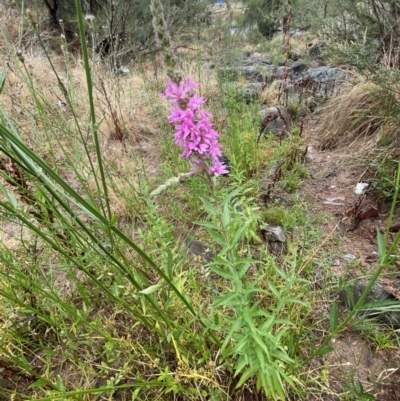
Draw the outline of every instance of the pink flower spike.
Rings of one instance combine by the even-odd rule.
[[[200,96],[196,93],[194,93],[194,94],[189,100],[187,106],[190,109],[194,111],[198,109],[199,108],[201,104],[205,103],[205,102],[204,98]]]
[[[183,153],[179,156],[189,160],[191,167],[191,173],[201,171],[206,172],[207,174],[216,176],[229,173],[227,167],[220,161],[221,153],[221,148],[218,142],[219,133],[214,130],[211,121],[212,115],[202,110],[201,105],[205,103],[205,99],[193,91],[198,85],[197,83],[188,78],[177,83],[169,80],[165,91],[161,96],[169,100],[174,106],[170,111],[169,120],[175,127],[175,133],[174,138],[177,145],[183,148]]]
[[[215,174],[213,175],[217,176],[229,173],[226,166],[217,159],[216,159],[213,164],[209,169],[210,173]]]

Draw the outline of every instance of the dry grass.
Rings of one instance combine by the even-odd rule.
[[[18,13],[5,4],[1,3],[0,6],[0,51],[4,51],[6,49],[10,46],[17,46],[19,42],[20,34],[19,27],[20,29],[20,19]]]
[[[395,121],[397,116],[395,115],[393,107],[396,108],[398,103],[394,92],[387,91],[383,91],[381,87],[372,83],[360,82],[353,86],[350,84],[342,89],[342,93],[331,99],[324,111],[317,129],[319,133],[320,143],[322,149],[331,149],[345,146],[351,149],[351,153],[358,151],[370,150],[378,146],[387,145],[393,148],[398,147],[397,140],[400,129],[398,125]]]
[[[80,168],[81,173],[85,174],[85,157],[79,156],[84,154],[84,142],[78,135],[74,118],[74,113],[80,128],[85,134],[88,130],[89,108],[85,72],[80,59],[70,56],[68,61],[62,56],[52,56],[52,61],[59,77],[70,93],[74,111],[69,107],[60,88],[57,78],[44,55],[39,52],[34,53],[24,53],[24,64],[14,58],[3,64],[7,69],[7,78],[3,93],[3,106],[7,114],[15,123],[20,134],[29,146],[44,158],[50,165],[54,165],[69,184],[79,191],[83,190],[67,158],[72,160],[81,159],[83,164]],[[136,186],[139,177],[138,172],[145,172],[150,177],[158,173],[162,165],[159,153],[160,131],[153,106],[161,101],[155,87],[149,85],[149,77],[145,77],[142,72],[135,70],[124,76],[117,77],[110,73],[102,63],[98,62],[93,69],[94,96],[97,119],[100,123],[98,132],[103,158],[113,179],[113,186],[110,192],[114,213],[123,216],[132,216],[130,195]],[[111,113],[114,113],[124,134],[122,141],[115,135],[116,127]],[[91,145],[92,140],[90,134],[88,137],[91,159],[96,160],[95,150]],[[43,107],[42,113],[38,109],[38,103]],[[86,186],[91,187],[90,179]]]

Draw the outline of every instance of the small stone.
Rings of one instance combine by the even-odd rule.
[[[326,201],[331,202],[341,201],[345,201],[345,197],[340,196],[338,197],[325,198]]]
[[[276,194],[272,194],[270,195],[270,199],[274,204],[278,204],[287,207],[289,207],[293,206],[293,203],[289,200],[280,195]]]
[[[341,265],[341,263],[339,259],[334,259],[332,265],[332,266],[336,267]]]
[[[343,254],[343,259],[347,261],[353,261],[357,259],[358,258],[354,255],[349,253],[344,255]]]
[[[211,249],[205,246],[200,242],[196,240],[187,240],[185,242],[190,251],[195,255],[203,257],[202,258],[204,263],[209,263],[213,261],[214,259],[214,255]]]
[[[282,243],[286,242],[286,237],[281,227],[267,224],[261,220],[257,220],[262,234],[264,238],[267,242],[282,242]]]

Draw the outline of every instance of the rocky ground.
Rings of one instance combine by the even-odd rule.
[[[306,140],[307,152],[305,159],[310,175],[301,188],[302,198],[307,200],[310,212],[316,215],[324,216],[322,229],[325,237],[322,247],[333,255],[329,261],[333,274],[345,281],[351,281],[350,288],[356,302],[369,282],[361,277],[374,272],[379,265],[376,235],[377,230],[384,233],[391,204],[379,201],[379,194],[372,190],[370,172],[364,160],[350,153],[348,148],[339,146],[334,150],[321,151],[318,121],[324,110],[324,104],[330,98],[340,92],[342,84],[351,78],[351,72],[333,66],[325,65],[319,57],[323,45],[319,42],[310,49],[311,61],[296,60],[287,65],[273,65],[267,55],[247,53],[241,60],[235,60],[232,65],[219,70],[220,76],[234,82],[240,77],[245,78],[246,84],[237,87],[238,94],[244,97],[247,103],[262,101],[265,92],[274,84],[282,96],[300,97],[307,96],[310,107],[298,114],[303,136]],[[388,312],[380,315],[372,325],[371,331],[380,331],[379,324],[390,324],[394,330],[389,336],[385,345],[372,343],[359,331],[350,328],[331,343],[334,351],[315,361],[316,366],[325,366],[327,373],[326,386],[326,399],[338,399],[337,394],[347,388],[351,397],[346,399],[390,401],[400,400],[400,354],[398,350],[398,330],[400,326],[400,312]],[[262,108],[260,115],[260,135],[285,135],[293,126],[292,117],[286,107],[277,104]],[[367,297],[366,302],[385,300],[400,301],[399,263],[394,261],[392,267],[384,272]],[[337,296],[341,301],[341,314],[349,307],[349,295],[343,292]],[[399,216],[395,216],[391,229],[392,238],[398,230]],[[322,286],[324,278],[317,270],[315,282]]]

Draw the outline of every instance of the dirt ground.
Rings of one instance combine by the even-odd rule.
[[[319,151],[318,132],[315,126],[309,126],[307,130],[306,141],[309,146],[307,160],[310,176],[302,186],[303,199],[309,199],[313,213],[330,217],[325,220],[323,228],[326,237],[334,237],[335,241],[327,240],[326,247],[334,253],[332,268],[333,274],[345,278],[354,277],[374,271],[378,265],[376,230],[385,231],[390,205],[379,202],[375,193],[368,191],[360,196],[355,193],[356,184],[360,182],[369,183],[370,173],[359,157],[351,154],[348,149],[338,149],[330,151]],[[344,387],[356,388],[356,382],[360,382],[364,391],[374,396],[377,401],[391,401],[400,400],[400,351],[395,340],[399,333],[393,332],[393,346],[384,350],[380,350],[358,332],[344,331],[330,344],[335,350],[314,363],[324,366],[327,372],[326,384],[327,388],[325,399],[339,399],[364,400],[362,393],[355,393],[349,398],[339,398],[332,393],[344,393]],[[395,228],[399,221],[399,216],[395,216],[392,226]],[[399,266],[394,274],[398,276]],[[392,269],[390,279],[394,279]],[[346,259],[355,257],[352,262]]]

